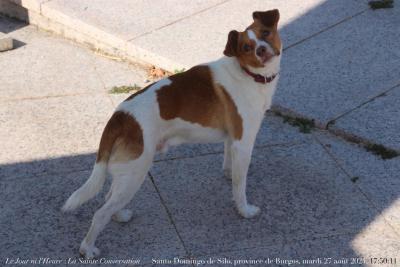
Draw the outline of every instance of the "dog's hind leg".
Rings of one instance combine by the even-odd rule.
[[[123,208],[128,204],[140,187],[145,178],[150,165],[144,166],[135,161],[134,162],[120,163],[110,163],[109,170],[113,178],[113,183],[106,203],[94,214],[91,226],[86,236],[82,242],[80,248],[80,253],[87,258],[92,258],[98,256],[100,253],[99,249],[95,247],[95,241],[98,235],[110,220],[112,216],[116,214],[127,216],[122,208]]]
[[[133,214],[133,213],[131,210],[127,209],[121,209],[112,215],[112,219],[117,222],[127,222],[132,218]],[[106,203],[109,200],[112,194],[113,188],[113,183],[108,193],[106,194],[105,199]]]
[[[112,219],[117,222],[124,223],[125,223],[131,220],[132,216],[133,216],[133,212],[129,209],[121,209],[112,215]]]

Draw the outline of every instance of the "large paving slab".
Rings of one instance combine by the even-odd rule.
[[[22,98],[34,98],[46,96],[103,93],[114,86],[126,84],[142,84],[146,76],[146,72],[141,68],[135,65],[130,65],[98,56],[86,49],[78,46],[68,41],[43,32],[38,32],[31,26],[12,31],[8,35],[23,44],[17,49],[1,54],[0,67],[2,74],[0,78],[0,101]],[[7,31],[20,26],[15,21],[0,16],[0,29]],[[18,64],[14,64],[16,58],[18,58]]]
[[[367,151],[362,147],[342,141],[330,135],[317,133],[317,137],[320,141],[338,162],[346,171],[350,177],[359,177],[355,183],[368,198],[375,207],[380,213],[380,218],[385,218],[400,235],[400,157],[384,160],[379,157]]]
[[[315,119],[324,124],[398,84],[400,80],[400,70],[399,66],[400,58],[400,45],[398,41],[400,37],[400,6],[396,5],[393,9],[387,9],[375,11],[370,10],[352,19],[318,35],[284,52],[281,76],[278,90],[274,100],[274,104],[296,112],[304,116]]]
[[[0,130],[0,140],[2,140],[2,148],[0,154],[0,175],[1,179],[15,175],[22,176],[38,173],[59,171],[63,170],[67,171],[71,168],[88,168],[87,161],[81,159],[93,159],[88,154],[96,151],[103,130],[114,109],[109,98],[102,95],[94,96],[73,96],[61,98],[51,98],[2,103],[0,107],[0,121],[2,126]],[[70,156],[69,155],[85,154],[86,156],[76,158],[77,162],[66,165],[58,164]]]
[[[248,176],[248,197],[250,202],[260,206],[262,211],[258,217],[246,221],[238,216],[232,201],[230,182],[225,179],[221,170],[222,154],[156,163],[150,171],[165,202],[170,211],[185,245],[194,256],[216,254],[220,252],[256,247],[281,246],[288,242],[346,234],[354,235],[363,230],[376,215],[358,189],[339,168],[319,144],[312,142],[288,146],[274,146],[255,150]]]
[[[373,143],[380,144],[393,149],[400,150],[400,112],[399,108],[400,104],[400,85],[392,90],[357,109],[336,120],[334,124],[329,128],[335,131],[346,132]]]
[[[77,259],[79,255],[78,251],[80,243],[86,234],[89,228],[93,214],[103,203],[106,190],[73,213],[62,213],[60,209],[64,202],[74,190],[81,186],[90,175],[89,171],[83,171],[66,174],[45,176],[38,178],[17,179],[9,181],[0,181],[0,188],[2,193],[0,197],[0,228],[0,257],[2,264],[5,259],[35,259],[48,257],[52,259]],[[161,202],[150,180],[148,178],[129,206],[134,212],[134,217],[129,223],[121,224],[111,221],[99,237],[96,244],[102,251],[101,257],[108,259],[140,259],[142,263],[151,262],[151,258],[162,258],[178,256],[184,256],[185,252]],[[104,189],[110,187],[108,182]]]
[[[177,23],[173,24],[131,41],[132,44],[158,54],[163,57],[168,58],[184,66],[188,67],[217,59],[221,57],[230,30],[244,30],[252,21],[252,12],[258,10],[266,10],[276,8],[280,9],[281,17],[280,28],[282,32],[283,43],[287,47],[324,29],[365,9],[366,5],[364,1],[326,1],[318,0],[295,2],[281,0],[277,1],[254,0],[254,1],[241,0],[230,1]]]
[[[226,0],[196,0],[188,2],[184,2],[177,0],[173,0],[166,2],[161,0],[153,1],[149,1],[141,0],[137,1],[123,0],[114,1],[102,0],[52,0],[42,5],[42,14],[47,17],[71,27],[81,24],[86,24],[98,28],[114,35],[124,40],[128,40],[137,37],[178,21],[224,2]]]
[[[64,40],[55,38],[47,34],[38,34],[30,27],[26,27],[8,34],[26,44],[20,48],[1,54],[0,67],[2,74],[0,77],[0,100],[7,100],[19,98],[28,98],[46,96],[52,96],[70,94],[102,92],[103,86],[92,65],[93,56],[84,49],[78,48]],[[18,64],[13,64],[16,58],[18,58]],[[0,28],[3,20],[0,16]]]

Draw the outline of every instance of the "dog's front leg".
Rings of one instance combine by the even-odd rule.
[[[254,142],[234,141],[231,148],[232,156],[232,175],[233,197],[236,204],[238,210],[241,215],[246,218],[250,218],[258,214],[260,210],[257,206],[251,205],[247,203],[246,190],[246,184],[247,174],[251,158],[252,151]]]
[[[232,141],[229,137],[224,143],[224,157],[223,166],[223,170],[225,177],[226,178],[230,180],[231,179],[232,171],[232,153],[231,151]]]

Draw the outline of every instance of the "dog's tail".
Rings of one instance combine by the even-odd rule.
[[[62,208],[62,211],[69,211],[73,210],[77,208],[81,205],[95,196],[102,188],[106,179],[107,173],[107,168],[109,159],[116,140],[120,135],[122,131],[123,122],[121,122],[121,116],[117,111],[110,119],[107,124],[103,132],[101,139],[96,161],[91,175],[84,185],[77,190],[71,195]]]
[[[102,188],[106,178],[107,170],[107,164],[103,162],[100,162],[95,164],[92,172],[89,178],[84,185],[74,192],[68,199],[62,208],[64,212],[73,210],[77,208],[84,203],[95,196],[100,190]]]

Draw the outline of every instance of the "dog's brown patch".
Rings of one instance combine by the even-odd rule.
[[[238,113],[237,108],[231,97],[221,85],[214,85],[210,69],[206,66],[196,66],[185,72],[174,75],[169,78],[172,82],[171,84],[160,88],[157,92],[157,99],[159,104],[160,116],[165,120],[171,120],[177,118],[190,122],[199,124],[205,127],[209,127],[221,130],[227,132],[233,139],[241,139],[242,135],[242,118]]]
[[[105,128],[102,135],[98,152],[96,162],[107,161],[112,157],[112,161],[126,161],[138,158],[143,152],[144,143],[142,130],[139,124],[134,117],[124,112],[118,111],[112,115]]]
[[[239,140],[241,139],[243,132],[243,123],[242,119],[237,110],[237,108],[231,97],[226,90],[222,85],[218,85],[215,89],[221,100],[223,107],[222,113],[221,113],[224,117],[224,123],[222,128],[233,138]]]

